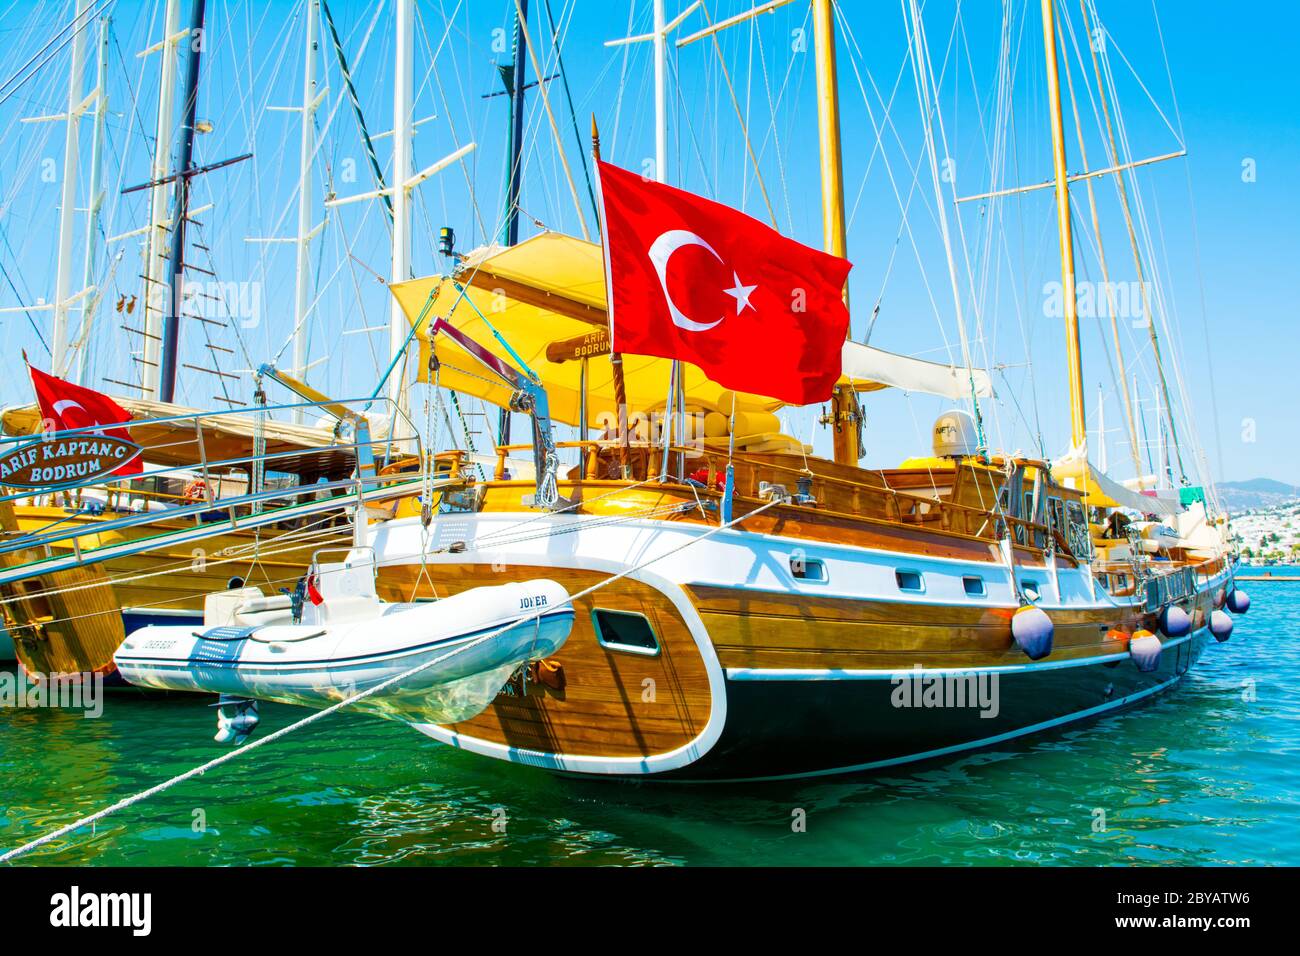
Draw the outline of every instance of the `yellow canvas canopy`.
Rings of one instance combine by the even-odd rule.
[[[395,283],[389,287],[412,324],[420,320],[418,381],[428,381],[429,349],[428,326],[441,317],[497,356],[518,368],[521,361],[537,374],[547,392],[552,419],[575,426],[580,418],[582,361],[549,361],[547,347],[564,342],[552,355],[581,353],[581,345],[570,341],[590,335],[595,340],[607,323],[604,266],[600,244],[546,231],[510,248],[493,246],[474,251],[462,261],[455,280],[436,276]],[[846,354],[844,368],[889,368],[882,381],[841,379],[862,392],[893,386],[942,395],[970,380],[967,373],[849,343],[849,347],[868,352],[851,362]],[[441,385],[506,408],[513,390],[444,336],[436,342]],[[650,357],[625,354],[623,367],[629,414],[660,412],[666,405],[671,361]],[[613,366],[607,353],[588,357],[588,424],[599,426],[616,413]],[[707,378],[696,366],[683,363],[688,408],[731,413],[732,392]],[[769,397],[739,394],[738,406],[746,410],[775,411],[784,403]],[[980,392],[986,395],[987,375],[975,372]],[[943,392],[933,386],[941,380]]]

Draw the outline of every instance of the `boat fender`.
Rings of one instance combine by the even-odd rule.
[[[1228,593],[1226,600],[1226,604],[1229,610],[1236,614],[1245,614],[1249,610],[1250,604],[1250,600],[1248,594],[1243,590],[1235,588]]]
[[[1034,605],[1026,605],[1019,608],[1013,615],[1011,621],[1012,636],[1017,646],[1032,660],[1038,660],[1050,654],[1053,642],[1054,626],[1046,612]]]
[[[1211,632],[1218,642],[1224,642],[1229,639],[1234,628],[1234,622],[1230,614],[1222,610],[1215,610],[1211,613],[1209,626]]]
[[[1192,622],[1190,616],[1178,605],[1172,604],[1165,607],[1159,615],[1158,624],[1159,630],[1168,637],[1173,638],[1183,637],[1192,630]]]
[[[257,700],[222,694],[216,704],[210,705],[217,708],[217,732],[213,739],[218,743],[239,745],[243,744],[260,723]]]
[[[1153,672],[1158,668],[1163,646],[1159,637],[1148,630],[1140,629],[1134,632],[1129,644],[1129,652],[1139,671],[1145,673]]]

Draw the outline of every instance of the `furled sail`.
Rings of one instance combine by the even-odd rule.
[[[893,353],[851,341],[845,341],[842,354],[842,376],[857,385],[857,390],[866,391],[889,387],[959,400],[970,398],[973,388],[977,397],[992,397],[994,393],[989,376],[985,371],[941,364]]]
[[[1076,451],[1069,454],[1053,463],[1052,468],[1053,476],[1059,479],[1073,479],[1077,482],[1086,474],[1086,500],[1089,505],[1103,507],[1120,507],[1132,509],[1146,514],[1175,515],[1184,510],[1178,501],[1154,496],[1131,489],[1098,469]]]

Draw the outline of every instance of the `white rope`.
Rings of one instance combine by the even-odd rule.
[[[398,683],[444,662],[454,656],[477,646],[520,624],[538,619],[554,607],[519,616],[501,627],[443,655],[408,670],[272,733],[126,798],[0,855],[0,864],[10,862],[18,857],[145,800],[230,761],[241,755],[284,737],[348,706],[380,693]],[[782,502],[780,498],[775,498],[730,522],[710,528],[702,534],[568,597],[560,606],[574,602],[635,573],[652,564],[702,541]]]

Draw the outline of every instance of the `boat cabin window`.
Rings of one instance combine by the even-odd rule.
[[[985,596],[987,592],[983,578],[979,576],[968,575],[963,577],[963,584],[966,595],[973,597],[981,597]]]
[[[824,562],[820,559],[808,557],[799,552],[790,555],[789,565],[792,576],[799,580],[818,582],[824,582],[828,580],[828,574]]]
[[[922,575],[918,572],[907,570],[896,570],[895,574],[897,585],[900,590],[918,592],[924,591],[924,587]]]
[[[1030,579],[1023,579],[1021,582],[1021,589],[1025,597],[1032,602],[1037,602],[1041,597],[1040,584],[1036,580]]]
[[[1052,529],[1060,531],[1064,535],[1066,531],[1064,501],[1058,497],[1052,497],[1049,499],[1051,522]]]
[[[596,608],[592,613],[594,628],[598,643],[607,649],[650,655],[659,654],[658,638],[648,619],[643,615],[637,613]]]

